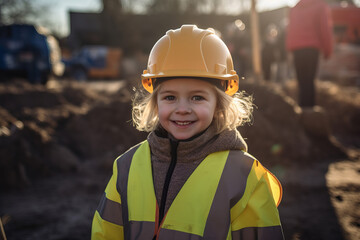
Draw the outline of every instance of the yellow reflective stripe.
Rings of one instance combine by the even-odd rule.
[[[150,150],[148,142],[144,141],[139,147],[135,153],[133,157],[129,172],[128,187],[127,189],[129,189],[127,198],[128,202],[129,221],[148,221],[155,222],[156,208],[156,200],[153,182],[151,164]]]
[[[232,236],[231,225],[230,225],[228,233],[226,240],[232,240]]]
[[[247,180],[247,184],[244,195],[240,200],[231,210],[231,218],[232,232],[246,227],[263,227],[280,225],[280,220],[274,197],[269,188],[270,184],[268,171],[255,159]],[[282,189],[279,185],[278,188]]]
[[[266,171],[267,174],[266,175],[268,181],[267,182],[269,186],[269,188],[273,196],[273,198],[276,204],[276,206],[280,206],[279,205],[282,199],[282,187],[280,181],[269,171],[264,167],[263,167]]]
[[[121,203],[121,199],[116,187],[117,183],[118,172],[117,169],[117,160],[118,160],[117,158],[114,162],[113,167],[113,174],[105,190],[106,197],[111,200],[115,202]]]
[[[201,236],[203,236],[207,218],[222,174],[229,152],[230,151],[224,151],[211,154],[202,161],[186,182],[176,197],[169,209],[162,227],[168,229],[184,232]],[[198,204],[194,204],[195,201]]]
[[[96,211],[93,219],[92,226],[91,240],[116,239],[123,240],[124,238],[124,234],[123,227],[106,221],[101,218],[98,211]]]
[[[122,214],[122,208],[121,204],[118,203],[108,199],[107,199],[104,194],[97,209],[102,219],[103,219],[109,222],[119,225],[123,225]]]

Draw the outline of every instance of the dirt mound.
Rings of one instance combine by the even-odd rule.
[[[301,109],[297,104],[294,99],[287,95],[280,86],[267,84],[256,84],[249,82],[244,82],[239,87],[254,97],[255,110],[254,111],[254,123],[240,128],[241,133],[245,137],[249,147],[249,152],[253,154],[268,166],[272,166],[275,164],[294,164],[298,163],[302,164],[321,159],[330,158],[344,157],[345,154],[340,145],[331,135],[330,132],[326,132],[326,126],[315,124],[321,120],[326,124],[330,121],[326,115],[322,116],[316,109]],[[310,121],[312,129],[306,128],[307,121]]]
[[[132,127],[130,101],[126,102],[115,100],[107,104],[102,104],[93,108],[83,115],[79,115],[69,120],[60,135],[66,141],[68,146],[81,157],[90,158],[98,157],[108,152],[114,151],[120,154],[138,142],[145,139],[147,134],[138,132],[133,126]]]
[[[51,81],[45,86],[36,86],[20,81],[0,83],[0,188],[8,188],[0,199],[0,216],[5,224],[5,230],[9,239],[89,239],[92,217],[111,173],[111,168],[113,160],[131,146],[146,138],[147,133],[140,133],[133,128],[130,121],[130,93],[124,85],[118,82],[95,82],[79,83],[67,81]],[[321,109],[299,109],[295,101],[294,85],[291,81],[284,87],[246,82],[242,82],[240,88],[253,95],[257,107],[254,112],[254,123],[239,128],[249,146],[249,152],[256,157],[280,179],[284,188],[284,197],[279,209],[283,223],[285,238],[290,239],[342,239],[342,230],[353,237],[345,239],[358,239],[358,215],[353,210],[358,205],[359,149],[358,115],[360,107],[358,92],[339,88],[335,91],[332,85],[318,85]],[[327,120],[332,133],[343,143],[350,143],[346,148],[348,154],[349,146],[353,147],[354,158],[343,157],[344,153],[333,138],[326,134],[322,123]],[[306,127],[306,122],[315,123]],[[22,187],[21,191],[13,187]]]
[[[104,168],[110,168],[112,160],[131,146],[144,139],[147,134],[136,131],[131,122],[131,110],[130,95],[125,88],[115,92],[98,91],[92,90],[88,85],[71,82],[53,82],[45,86],[31,85],[22,81],[0,84],[0,106],[1,126],[0,147],[1,187],[23,186],[30,182],[32,178],[47,176],[57,171],[76,171],[82,163],[88,159],[101,159]],[[255,97],[254,125],[241,126],[240,130],[249,145],[249,151],[266,165],[271,166],[278,164],[289,164],[302,161],[310,156],[320,158],[344,154],[327,138],[319,139],[308,135],[301,123],[301,110],[292,99],[286,96],[280,89],[270,85],[255,84],[250,82],[245,82],[239,87]],[[357,125],[352,122],[347,127],[352,129]]]
[[[301,111],[294,101],[285,95],[279,90],[275,89],[268,85],[256,85],[252,83],[244,83],[239,87],[245,90],[249,94],[253,96],[255,105],[254,114],[254,121],[253,125],[245,126],[240,129],[241,133],[245,137],[249,147],[249,152],[251,153],[261,161],[267,164],[281,163],[291,163],[307,157],[310,153],[311,140],[306,134],[300,123],[300,115]]]
[[[52,86],[31,85],[25,81],[15,80],[14,81],[0,84],[0,152],[0,187],[22,187],[27,185],[34,179],[51,175],[55,172],[62,171],[75,171],[79,168],[81,159],[77,154],[72,151],[73,146],[60,136],[69,121],[87,113],[91,109],[98,104],[106,104],[107,98],[97,93],[75,83],[64,82],[62,85]]]
[[[360,99],[359,88],[355,86],[340,86],[329,81],[316,81],[316,87],[317,91],[316,100],[317,104],[326,110],[330,124],[331,133],[345,145],[355,148],[360,148],[360,106]],[[283,91],[288,95],[294,99],[297,99],[297,86],[296,81],[288,81],[283,87]]]

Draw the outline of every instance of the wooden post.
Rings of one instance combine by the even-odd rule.
[[[1,233],[0,237],[2,237],[0,239],[3,240],[7,240],[3,226],[1,218],[1,215],[0,218],[0,225]]]
[[[258,14],[256,10],[256,0],[251,0],[251,29],[252,49],[252,58],[253,66],[254,78],[256,82],[258,82],[263,79],[262,78],[261,57],[261,51],[260,40],[259,29]]]

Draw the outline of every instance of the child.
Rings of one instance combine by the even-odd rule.
[[[114,162],[113,173],[94,217],[92,228],[92,239],[164,239],[168,240],[193,239],[240,239],[244,240],[267,239],[283,239],[282,231],[277,206],[281,200],[281,186],[277,179],[256,160],[246,152],[247,146],[236,128],[250,118],[252,107],[251,100],[238,94],[238,76],[234,70],[230,53],[225,44],[212,31],[200,29],[192,25],[183,25],[180,29],[170,30],[154,46],[149,56],[148,67],[142,75],[142,84],[151,95],[133,103],[133,120],[138,130],[150,132],[146,141],[135,146],[122,155]]]

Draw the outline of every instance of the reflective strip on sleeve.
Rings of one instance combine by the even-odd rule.
[[[282,230],[280,226],[273,226],[271,227],[253,227],[245,228],[232,232],[232,239],[235,240],[244,240],[242,239],[251,240],[282,240],[284,239]]]
[[[228,234],[227,235],[226,240],[232,240],[232,235],[231,226],[229,226]]]
[[[257,172],[261,174],[259,175],[266,173],[265,176],[267,180],[267,184],[269,185],[270,193],[271,191],[274,200],[276,204],[278,207],[282,199],[282,187],[280,182],[276,177],[276,176],[263,166],[262,167],[261,163],[248,153],[244,153],[247,155],[252,158],[256,161]]]
[[[265,167],[261,166],[266,170],[266,174],[267,182],[269,186],[269,188],[273,196],[273,198],[276,204],[278,207],[282,199],[282,187],[280,181],[268,170]]]
[[[114,224],[120,225],[122,226],[123,225],[122,216],[122,211],[121,204],[113,201],[109,199],[108,200],[105,194],[104,194],[101,200],[97,210],[101,217],[103,219]]]
[[[117,160],[115,160],[113,166],[113,173],[109,181],[105,190],[106,196],[109,199],[115,202],[121,203],[120,195],[118,191],[117,190],[117,186],[116,188],[117,182],[118,171],[117,168]]]
[[[232,232],[243,228],[250,227],[262,227],[275,226],[280,225],[280,220],[276,204],[274,200],[273,195],[269,187],[267,170],[256,160],[255,160],[247,180],[247,184],[244,195],[238,203],[231,209]]]
[[[92,228],[91,240],[103,240],[107,239],[107,240],[111,239],[122,240],[124,239],[123,227],[106,221],[102,219],[98,211],[96,211],[93,219]]]

